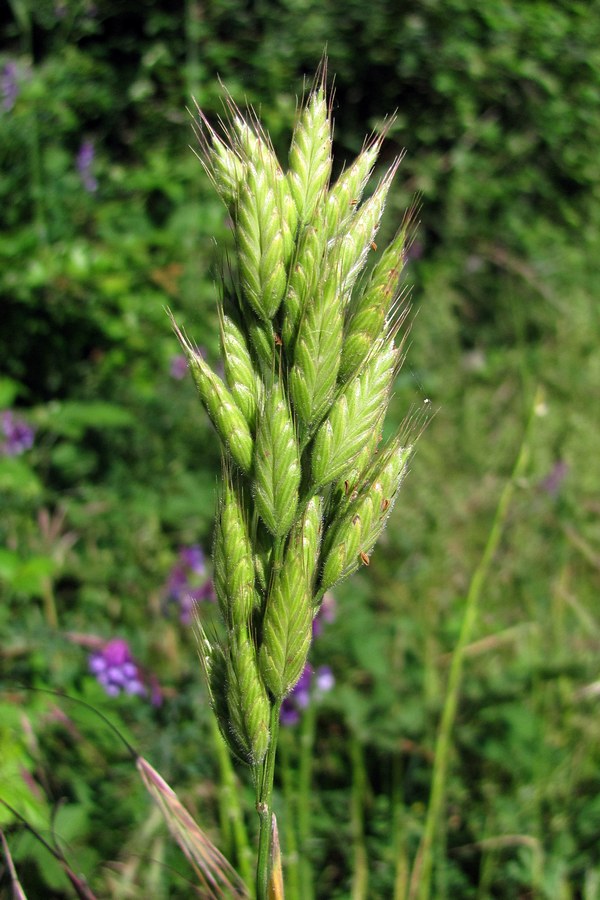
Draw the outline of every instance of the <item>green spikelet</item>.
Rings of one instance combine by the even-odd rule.
[[[248,756],[245,748],[236,737],[230,726],[230,715],[227,700],[227,661],[224,649],[220,644],[209,642],[200,626],[197,628],[203,639],[200,643],[200,656],[205,673],[211,704],[221,733],[234,756],[241,761],[248,765]]]
[[[348,504],[355,499],[360,485],[364,482],[367,471],[375,458],[378,446],[382,437],[380,430],[376,428],[371,433],[367,441],[344,473],[344,478],[337,483],[333,492],[334,502],[334,508],[338,509],[340,513],[346,508]]]
[[[254,564],[256,580],[263,594],[267,591],[267,587],[273,549],[273,540],[271,534],[256,515],[257,520],[253,530]]]
[[[261,674],[265,683],[277,701],[281,701],[295,685],[305,665],[312,634],[312,601],[305,563],[302,541],[296,538],[290,542],[281,568],[275,572],[271,588],[267,600],[263,622],[262,639],[259,657]]]
[[[245,335],[239,326],[228,315],[221,315],[221,346],[225,373],[228,386],[251,431],[255,428],[257,408],[261,400],[262,394],[262,382],[255,372]]]
[[[203,404],[223,444],[229,451],[234,462],[247,474],[252,467],[253,441],[247,422],[230,392],[220,378],[210,368],[199,353],[190,345],[176,325],[173,325],[188,360],[190,369]]]
[[[326,189],[331,171],[331,130],[325,93],[322,88],[318,88],[309,98],[301,113],[295,129],[289,155],[289,168],[288,177],[291,193],[296,204],[299,224],[309,222],[319,199]]]
[[[354,215],[380,151],[381,141],[377,140],[363,151],[351,165],[344,171],[328,194],[326,202],[326,227],[328,236],[331,240],[336,237],[349,218]]]
[[[386,410],[388,395],[397,361],[398,352],[392,342],[382,343],[373,348],[371,356],[362,371],[349,382],[333,404],[327,417],[320,427],[315,437],[312,455],[312,474],[315,485],[319,487],[338,479],[344,479],[354,459],[369,440],[372,431],[376,429]]]
[[[283,306],[284,312],[282,330],[282,337],[285,347],[291,349],[296,336],[298,324],[308,300],[315,296],[317,287],[321,274],[321,266],[324,249],[324,230],[316,215],[313,222],[303,228],[298,240],[298,247],[295,260],[293,260]]]
[[[244,164],[235,151],[227,147],[223,141],[213,132],[212,137],[212,152],[210,158],[212,179],[221,197],[230,211],[234,211],[238,200],[240,187],[244,180],[245,174]]]
[[[265,164],[258,165],[248,164],[246,178],[240,190],[236,224],[236,233],[240,279],[243,299],[248,302],[257,315],[266,322],[270,321],[276,313],[285,292],[287,280],[286,269],[286,249],[282,227],[282,218],[280,200],[281,195],[276,173]]]
[[[323,498],[319,496],[314,496],[307,505],[303,515],[297,526],[297,537],[301,542],[303,554],[303,563],[310,587],[312,586],[316,571],[322,535],[323,519]]]
[[[250,340],[250,344],[256,357],[259,367],[266,375],[270,377],[274,370],[276,359],[276,351],[275,336],[272,324],[262,321],[255,316],[251,309],[247,309],[244,316],[245,326]],[[261,395],[265,392],[261,388]]]
[[[249,637],[241,631],[229,633],[226,684],[226,698],[229,717],[229,727],[236,741],[243,750],[244,759],[251,766],[259,765],[264,758],[269,744],[269,724],[270,702],[259,672],[255,647]]]
[[[266,398],[257,429],[253,489],[257,510],[268,529],[277,538],[283,537],[288,533],[295,518],[301,474],[299,452],[289,407],[280,382],[275,381]]]
[[[385,332],[385,323],[390,310],[403,266],[403,252],[406,234],[406,229],[402,228],[391,243],[385,250],[372,271],[369,281],[355,303],[345,333],[339,373],[340,380],[345,380],[358,370],[365,360],[378,337]]]
[[[294,353],[294,364],[290,374],[289,387],[295,411],[302,425],[301,437],[310,435],[313,425],[317,424],[328,407],[335,388],[342,344],[343,328],[343,317],[340,297],[336,292],[336,279],[330,279],[315,296],[313,302],[307,308],[300,322]]]
[[[331,264],[339,284],[341,293],[347,297],[350,293],[358,275],[365,265],[369,251],[375,248],[374,242],[389,189],[398,165],[394,163],[374,193],[358,210],[349,223],[345,232],[339,236],[334,245]]]
[[[216,523],[213,553],[215,589],[223,618],[230,628],[247,628],[254,608],[258,606],[258,597],[254,585],[255,577],[252,546],[249,537],[244,506],[239,487],[233,482],[231,474],[224,465],[224,473],[220,504]]]
[[[404,475],[412,448],[404,448],[397,439],[373,465],[356,497],[333,523],[327,534],[323,547],[324,562],[320,586],[321,594],[330,589],[335,583],[351,574],[362,564],[368,564],[369,556],[389,517]]]

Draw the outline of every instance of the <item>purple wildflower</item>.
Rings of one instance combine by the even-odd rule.
[[[298,682],[290,694],[283,701],[280,714],[280,722],[284,725],[293,725],[299,721],[301,711],[307,708],[313,699],[318,699],[333,688],[335,681],[332,671],[328,666],[319,667],[315,673],[310,665],[306,664]]]
[[[330,592],[326,592],[319,610],[313,621],[313,638],[317,638],[322,633],[324,623],[330,623],[334,621],[336,617],[336,601],[334,595]]]
[[[7,112],[12,110],[16,102],[19,93],[18,78],[18,68],[17,63],[13,61],[9,61],[5,65],[0,76],[0,92],[2,96],[2,107]]]
[[[0,444],[0,452],[7,456],[16,456],[21,454],[28,450],[32,447],[34,439],[34,429],[22,420],[14,417],[12,411],[6,410],[0,415],[0,424],[6,440]]]
[[[187,358],[182,354],[178,354],[171,357],[170,364],[170,373],[171,377],[177,380],[181,380],[187,375],[188,365]]]
[[[569,469],[568,464],[563,460],[558,460],[554,465],[549,474],[540,482],[539,487],[550,496],[555,497],[559,494],[562,484],[568,473]]]
[[[177,561],[171,570],[165,588],[165,592],[167,599],[174,601],[179,605],[180,615],[180,621],[184,624],[191,624],[194,606],[200,601],[215,601],[214,587],[211,580],[206,577],[205,557],[201,547],[197,545],[180,548]]]
[[[98,189],[98,184],[97,180],[92,173],[92,167],[95,156],[95,149],[92,140],[85,140],[82,143],[76,158],[76,166],[84,187],[89,193],[93,193]]]
[[[115,638],[105,644],[102,649],[91,654],[89,658],[89,669],[103,687],[107,694],[112,697],[118,696],[122,691],[131,695],[145,695],[147,692],[139,669],[132,657],[127,641],[120,638]]]

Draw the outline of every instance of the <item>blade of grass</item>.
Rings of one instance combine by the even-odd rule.
[[[423,835],[413,867],[409,892],[409,900],[427,900],[431,895],[434,845],[439,832],[439,826],[443,808],[451,746],[452,731],[457,711],[463,668],[467,646],[470,642],[476,621],[483,587],[493,559],[498,548],[516,485],[524,473],[529,460],[531,435],[534,421],[542,402],[541,390],[537,389],[517,458],[510,478],[506,483],[500,497],[492,524],[482,556],[472,576],[467,595],[459,638],[453,654],[448,676],[448,686],[437,737],[430,796]]]
[[[353,843],[354,864],[351,893],[352,900],[367,900],[368,894],[368,857],[365,843],[364,824],[364,805],[366,786],[366,774],[362,747],[357,737],[352,735],[350,739],[350,746],[352,773],[351,815],[351,824]]]

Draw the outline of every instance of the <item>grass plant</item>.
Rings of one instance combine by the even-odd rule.
[[[222,477],[213,551],[216,590],[223,624],[222,634],[208,634],[198,619],[199,647],[216,719],[232,754],[252,769],[260,825],[256,889],[259,900],[267,898],[271,881],[272,792],[281,703],[302,675],[311,642],[313,620],[328,589],[369,562],[371,552],[392,511],[411,453],[411,426],[406,424],[382,444],[382,428],[394,380],[402,361],[402,328],[407,308],[397,295],[411,217],[407,217],[389,246],[381,251],[374,242],[398,160],[394,161],[371,195],[363,199],[382,142],[375,136],[331,187],[332,127],[324,65],[298,114],[285,172],[267,136],[254,116],[243,117],[231,99],[220,135],[200,112],[201,161],[230,214],[235,238],[235,264],[223,282],[219,313],[224,379],[211,369],[182,331],[175,327],[203,403],[222,444]],[[376,260],[367,276],[366,269],[371,256]]]

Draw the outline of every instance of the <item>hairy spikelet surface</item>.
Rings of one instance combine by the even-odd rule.
[[[371,437],[373,431],[379,427],[387,407],[387,402],[397,360],[398,351],[392,343],[384,343],[375,349],[361,372],[352,379],[333,403],[326,419],[320,427],[315,437],[312,458],[312,474],[315,485],[322,487],[335,480],[346,477],[352,462]]]
[[[268,530],[277,538],[283,538],[289,531],[295,519],[301,474],[299,450],[294,425],[281,382],[276,379],[267,395],[260,418],[256,437],[254,475],[254,495],[257,509]]]
[[[319,200],[327,187],[331,170],[331,130],[325,93],[322,88],[317,88],[302,111],[295,130],[289,156],[289,170],[288,177],[291,193],[295,202],[298,215],[298,222],[304,223],[309,221]]]
[[[260,653],[260,669],[264,680],[276,700],[281,701],[295,685],[305,665],[312,634],[313,605],[310,590],[309,574],[306,569],[302,541],[295,538],[290,544],[282,566],[274,575],[272,586],[268,596],[263,623],[262,643]]]

